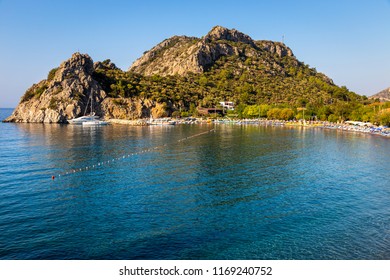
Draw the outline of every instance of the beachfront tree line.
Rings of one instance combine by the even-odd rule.
[[[261,118],[285,120],[299,119],[324,121],[339,122],[349,120],[368,122],[390,126],[390,102],[381,103],[379,102],[375,102],[367,105],[359,104],[350,105],[341,103],[331,106],[327,105],[317,108],[309,106],[306,108],[302,107],[298,108],[294,107],[285,107],[282,105],[277,106],[264,104],[258,105],[237,106],[237,110],[228,112],[232,115],[236,115],[240,118]]]
[[[146,76],[107,67],[98,69],[94,72],[94,76],[111,98],[149,99],[161,104],[165,111],[161,114],[175,116],[197,116],[197,107],[217,107],[220,101],[233,101],[236,106],[235,110],[226,112],[228,116],[243,118],[262,118],[286,120],[299,119],[339,122],[349,120],[371,122],[384,125],[390,125],[390,103],[381,103],[356,94],[345,87],[339,87],[335,85],[324,75],[304,64],[296,65],[296,61],[286,56],[281,60],[280,65],[265,66],[254,59],[242,61],[246,68],[237,68],[236,64],[240,58],[232,56],[220,58],[208,71],[201,74],[189,74],[185,76],[176,75],[163,77],[158,75]],[[106,64],[111,62],[107,59]]]

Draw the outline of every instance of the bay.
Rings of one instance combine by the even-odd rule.
[[[372,135],[317,129],[227,125],[191,125],[136,127],[117,125],[96,128],[66,125],[0,123],[0,259],[390,259],[390,185],[388,177],[390,170],[390,139]],[[10,113],[0,109],[1,116]],[[215,128],[215,132],[200,134]]]

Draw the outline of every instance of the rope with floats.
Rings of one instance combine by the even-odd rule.
[[[100,167],[106,165],[134,156],[150,152],[158,150],[168,146],[167,142],[165,144],[146,149],[133,153],[128,154],[115,158],[106,161],[102,161],[92,165],[80,168],[74,168],[59,174],[56,176],[59,178],[76,173],[81,172],[83,172],[95,169]],[[215,132],[215,128],[207,131],[203,132],[180,139],[172,143],[178,143],[183,142],[196,137],[213,132]],[[55,175],[54,174],[51,178],[53,180],[57,179]]]

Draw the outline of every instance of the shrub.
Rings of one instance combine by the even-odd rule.
[[[49,81],[53,80],[58,69],[59,68],[54,68],[50,70],[47,77],[47,81]]]
[[[181,115],[180,111],[175,111],[172,113],[172,117],[176,118],[181,116]]]
[[[254,118],[259,117],[260,113],[260,109],[259,105],[248,105],[250,106],[246,106],[243,112],[243,116],[246,118]]]
[[[294,117],[294,112],[293,110],[289,108],[284,108],[286,109],[282,109],[279,116],[281,120],[292,120]]]
[[[332,114],[328,116],[328,121],[330,122],[334,122],[334,123],[339,121],[339,117],[334,114]]]
[[[29,100],[35,97],[35,98],[39,98],[42,94],[42,93],[49,87],[45,84],[40,87],[36,89],[32,88],[26,91],[21,100],[21,102],[24,102]]]
[[[21,102],[25,102],[29,100],[34,97],[34,93],[35,94],[33,90],[32,89],[28,89],[30,90],[27,90],[23,96],[22,95]]]
[[[34,96],[38,98],[42,95],[42,93],[49,87],[46,85],[44,85],[42,86],[35,91]]]
[[[52,97],[49,104],[48,108],[53,110],[57,109],[57,105],[58,101],[56,98]]]
[[[181,112],[181,117],[188,117],[189,115],[190,114],[186,111],[182,111],[184,112]]]
[[[273,109],[268,110],[267,115],[268,119],[280,119],[282,110],[278,108],[271,108]]]
[[[381,125],[390,126],[390,108],[379,111],[379,112],[377,116],[378,121]]]

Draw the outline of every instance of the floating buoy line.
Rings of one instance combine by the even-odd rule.
[[[54,180],[58,177],[59,178],[76,173],[95,169],[108,164],[138,155],[154,151],[168,146],[167,142],[165,144],[146,149],[137,152],[131,153],[105,161],[102,161],[92,165],[80,168],[74,168],[64,172],[57,175],[57,177],[54,175],[51,176],[51,179]],[[180,139],[172,143],[178,143],[183,142],[196,137],[213,132],[215,132],[215,129],[213,129],[193,135]]]

